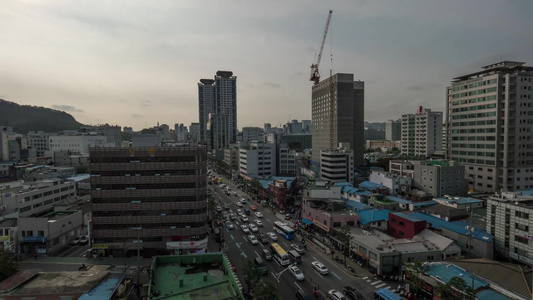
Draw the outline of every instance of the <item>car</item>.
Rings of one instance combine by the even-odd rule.
[[[235,190],[232,194],[234,195],[232,196],[237,196],[238,195],[236,191]]]
[[[267,232],[268,237],[274,241],[277,241],[278,239],[276,234],[272,232]]]
[[[300,289],[296,291],[295,294],[297,300],[311,300],[311,296],[310,296],[305,292],[302,290]]]
[[[229,204],[225,204],[224,207],[225,210],[229,210],[230,209],[230,205]]]
[[[240,202],[236,202],[236,205],[239,207],[243,207],[243,204]]]
[[[311,263],[313,267],[319,274],[324,275],[328,274],[329,272],[329,271],[325,266],[325,265],[317,261],[314,261]]]
[[[257,219],[253,221],[255,222],[254,223],[259,227],[263,227],[263,224],[261,220]]]
[[[255,233],[259,231],[258,227],[257,226],[253,224],[250,224],[248,225],[250,230]]]
[[[225,225],[226,229],[231,230],[235,227],[234,226],[231,222],[227,221]]]
[[[242,222],[246,223],[250,222],[249,221],[248,217],[244,216],[241,216],[240,219]]]
[[[222,207],[221,206],[217,206],[216,209],[217,212],[222,212]]]
[[[251,234],[253,235],[249,235],[248,238],[252,245],[257,245],[259,243],[255,235]]]
[[[84,245],[88,244],[89,240],[88,236],[84,235],[85,236],[81,236],[79,242],[80,245]]]
[[[259,218],[262,218],[263,216],[261,212],[255,212],[255,216]]]
[[[250,205],[250,209],[253,211],[257,211],[257,207],[254,205]]]
[[[296,251],[300,254],[304,254],[305,252],[305,250],[304,246],[297,244],[291,244],[290,246]]]
[[[272,260],[272,256],[269,250],[267,249],[262,249],[262,256],[266,261],[270,261]]]
[[[280,211],[281,214],[285,214],[285,212],[283,209],[281,210]]]
[[[263,234],[258,234],[258,236],[257,236],[259,241],[263,244],[267,244],[268,242],[268,241],[267,237]]]
[[[340,292],[338,290],[332,289],[333,290],[329,290],[326,296],[327,296],[327,299],[338,300],[346,300],[346,297]]]
[[[343,289],[343,294],[345,294],[347,298],[349,298],[351,300],[358,300],[356,293],[356,291],[353,287],[349,286],[345,286]]]
[[[229,216],[230,220],[234,221],[235,219],[236,221],[237,217],[235,214],[230,214]]]
[[[241,228],[244,233],[250,233],[250,230],[248,226],[243,224],[242,226],[241,224]]]
[[[221,188],[225,188],[227,186],[225,184],[221,184],[220,187]]]
[[[78,245],[80,242],[81,237],[78,237],[74,239],[70,242],[70,245]]]
[[[285,214],[285,218],[284,216],[285,220],[289,220],[291,217],[291,215],[289,214]]]
[[[237,209],[237,214],[242,214],[243,213],[242,209]]]
[[[289,271],[294,278],[298,281],[303,281],[305,279],[304,275],[297,266],[290,266],[289,269]]]
[[[247,199],[246,201],[246,198],[240,198],[240,200],[239,200],[242,204],[246,203]]]

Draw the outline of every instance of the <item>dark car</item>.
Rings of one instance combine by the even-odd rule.
[[[296,299],[301,300],[310,300],[312,299],[311,296],[310,296],[302,290],[297,290],[295,294],[296,298]]]
[[[350,286],[346,286],[344,287],[343,288],[343,294],[348,298],[352,300],[356,300],[358,299],[356,294],[356,290],[352,287]]]
[[[263,244],[267,244],[269,242],[267,238],[264,234],[258,234],[257,237],[259,241]]]

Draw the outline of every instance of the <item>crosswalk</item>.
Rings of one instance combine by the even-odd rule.
[[[387,283],[384,282],[380,280],[377,280],[373,281],[373,279],[367,276],[362,278],[364,280],[376,289],[383,288],[391,289],[391,285],[387,286]]]

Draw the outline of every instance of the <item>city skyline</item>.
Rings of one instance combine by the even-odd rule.
[[[512,60],[532,63],[532,32],[518,29],[531,27],[527,12],[533,8],[533,4],[524,2],[514,6],[504,1],[474,1],[467,3],[405,2],[400,5],[393,2],[373,3],[363,1],[311,5],[302,1],[261,3],[231,2],[206,4],[163,2],[155,4],[147,2],[91,2],[71,4],[52,2],[5,2],[0,9],[3,46],[0,50],[0,98],[23,105],[36,105],[66,111],[85,124],[117,124],[138,130],[157,124],[198,123],[197,81],[216,70],[232,70],[239,78],[238,127],[260,126],[267,122],[277,126],[293,119],[311,119],[311,83],[309,79],[310,67],[318,50],[329,8],[334,11],[320,68],[323,78],[328,77],[333,53],[333,73],[353,73],[355,80],[365,81],[365,121],[378,122],[400,118],[401,114],[413,113],[419,105],[438,111],[445,111],[446,88],[451,79],[497,61]]]

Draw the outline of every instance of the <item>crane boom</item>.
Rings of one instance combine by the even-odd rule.
[[[310,81],[314,81],[314,84],[318,84],[320,80],[319,66],[327,34],[333,10],[329,10],[329,12],[322,40],[316,63],[312,64],[311,67],[311,74]]]

